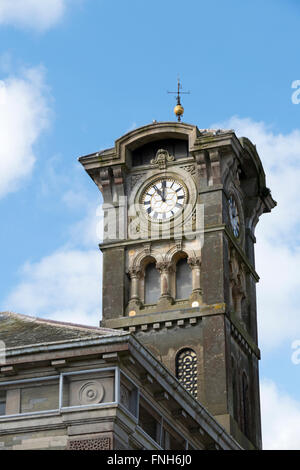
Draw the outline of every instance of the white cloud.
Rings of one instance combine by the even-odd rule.
[[[36,67],[24,71],[22,77],[10,77],[4,80],[0,81],[0,192],[0,198],[8,193],[17,189],[21,181],[31,173],[36,159],[34,152],[34,146],[43,130],[48,126],[50,118],[50,113],[47,101],[47,91],[44,79],[44,71],[42,67]]]
[[[100,274],[101,263],[99,251],[95,250],[88,251],[72,250],[59,250],[35,263],[26,263],[21,270],[21,281],[10,294],[2,306],[2,310],[9,310],[29,315],[62,321],[92,325],[98,326],[100,318],[100,287],[101,283]]]
[[[250,119],[233,118],[217,127],[233,128],[239,137],[246,136],[256,145],[265,170],[267,185],[271,189],[274,199],[278,202],[278,206],[269,214],[262,215],[256,231],[257,242],[256,249],[256,268],[261,279],[258,285],[258,317],[260,345],[270,350],[279,346],[285,341],[291,341],[300,337],[300,278],[299,274],[300,258],[300,201],[299,192],[300,170],[300,130],[295,130],[287,134],[277,134],[263,122],[255,122]]]
[[[48,29],[60,21],[64,13],[66,5],[66,0],[0,0],[0,23],[12,25],[19,27],[32,28],[36,30],[41,31]]]
[[[271,189],[275,200],[278,200],[278,207],[273,211],[271,216],[264,216],[258,227],[264,225],[266,234],[275,240],[279,237],[288,241],[292,231],[300,222],[300,203],[298,183],[300,179],[300,130],[297,129],[287,134],[277,134],[271,130],[271,127],[262,122],[256,122],[250,119],[243,119],[234,117],[226,122],[226,126],[235,129],[239,137],[246,136],[256,145],[263,164],[267,179],[267,184]],[[292,233],[292,241],[294,242],[295,233]]]
[[[300,402],[293,399],[287,394],[279,390],[275,383],[271,381],[264,380],[261,384],[261,398],[262,420],[263,448],[266,450],[300,450]]]
[[[102,242],[103,236],[103,223],[104,219],[102,207],[103,206],[99,205],[88,203],[86,206],[86,215],[76,223],[71,226],[69,230],[70,236],[71,241],[75,244],[79,243],[84,246],[88,247],[92,246],[96,246]],[[72,191],[65,194],[66,198],[72,197]],[[72,202],[76,201],[76,194]]]

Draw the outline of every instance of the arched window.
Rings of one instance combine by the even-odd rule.
[[[232,356],[231,360],[232,366],[232,377],[233,397],[233,416],[236,421],[237,423],[239,419],[238,412],[238,386],[237,375],[236,364],[234,359]]]
[[[182,258],[177,262],[176,267],[176,299],[187,299],[190,295],[192,291],[192,271],[190,267],[187,262],[187,258]]]
[[[144,282],[145,288],[145,304],[152,304],[157,303],[158,300],[160,296],[161,291],[160,286],[160,276],[159,272],[156,268],[155,263],[151,263],[147,265],[145,272],[145,278]]]
[[[177,354],[176,363],[176,376],[185,388],[195,397],[197,397],[197,356],[195,352],[191,349],[186,348],[182,350]]]
[[[152,142],[148,143],[132,151],[132,166],[138,166],[148,164],[150,164],[151,160],[154,159],[156,154],[159,149],[163,149],[167,151],[170,155],[174,156],[176,160],[187,157],[189,153],[188,146],[188,140],[176,139],[165,139]]]
[[[244,433],[248,438],[250,433],[249,418],[249,394],[248,379],[245,372],[242,375],[242,429]]]

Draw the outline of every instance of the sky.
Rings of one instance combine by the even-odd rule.
[[[261,217],[256,233],[256,269],[261,278],[257,287],[258,301],[259,344],[262,354],[260,366],[263,443],[265,449],[300,449],[300,184],[300,64],[299,60],[300,0],[213,0],[209,2],[201,0],[150,0],[0,0],[0,264],[0,309],[46,318],[97,325],[101,315],[101,255],[97,247],[102,218],[100,193],[76,159],[80,156],[113,146],[116,139],[128,131],[154,121],[172,121],[175,99],[166,91],[176,89],[178,73],[186,90],[192,93],[183,97],[184,121],[202,128],[219,127],[233,129],[239,137],[246,136],[256,144],[267,176],[267,185],[278,205],[272,212]]]

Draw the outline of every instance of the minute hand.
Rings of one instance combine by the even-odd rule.
[[[165,202],[166,200],[166,181],[163,181],[162,185],[163,189],[162,196],[162,201]]]
[[[159,194],[159,196],[163,198],[163,193],[156,187],[158,186],[154,186],[155,191]]]

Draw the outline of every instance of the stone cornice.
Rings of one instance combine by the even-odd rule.
[[[196,324],[202,317],[212,315],[225,314],[226,310],[226,307],[224,303],[208,305],[203,305],[199,307],[191,308],[182,307],[174,305],[174,309],[170,309],[162,311],[152,311],[145,313],[141,313],[135,316],[131,317],[128,316],[111,319],[101,323],[107,325],[109,325],[116,329],[129,329],[130,332],[134,332],[138,329],[143,329],[143,326],[147,326],[156,330],[164,327],[168,328],[172,326],[183,326],[186,324]]]

